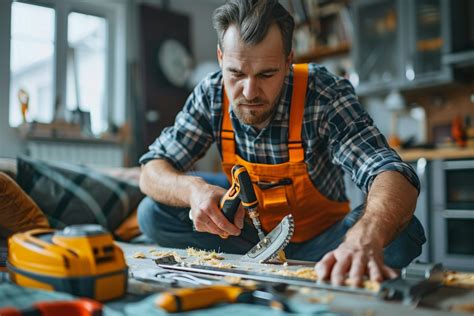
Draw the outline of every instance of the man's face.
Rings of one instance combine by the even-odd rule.
[[[260,129],[267,125],[272,115],[281,92],[285,76],[289,70],[292,54],[286,59],[284,52],[282,38],[278,28],[275,23],[270,28],[263,41],[253,46],[246,44],[241,41],[239,32],[235,26],[230,26],[227,30],[222,41],[223,51],[218,48],[218,60],[223,73],[223,78],[227,96],[234,112],[242,123],[252,125]]]

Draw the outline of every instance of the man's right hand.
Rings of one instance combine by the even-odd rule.
[[[223,236],[233,235],[236,236],[240,235],[243,226],[244,210],[241,205],[235,215],[234,221],[235,225],[229,222],[219,208],[219,202],[226,192],[223,188],[209,184],[205,184],[194,189],[190,197],[190,213],[196,230],[200,232],[206,232]]]

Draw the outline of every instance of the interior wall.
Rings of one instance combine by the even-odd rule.
[[[9,76],[9,71],[0,72],[0,157],[16,157],[23,149],[23,144],[16,130],[9,126]],[[10,38],[10,25],[11,21],[10,12],[10,1],[0,1],[0,38]],[[5,43],[1,43],[0,48],[0,59],[1,69],[9,69],[10,53],[10,44],[8,41]]]

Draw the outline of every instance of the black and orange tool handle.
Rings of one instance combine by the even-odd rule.
[[[239,297],[245,290],[237,286],[219,285],[200,288],[187,288],[163,293],[159,295],[156,301],[156,305],[166,311],[171,313],[188,311],[212,306],[219,303],[232,303],[237,301]]]
[[[257,208],[258,202],[252,182],[249,174],[245,167],[240,165],[235,165],[233,168],[233,173],[239,184],[240,188],[240,192],[239,196],[244,207],[244,208],[248,209]]]
[[[237,195],[233,197],[229,197],[227,193],[229,193],[229,191],[228,191],[221,200],[220,203],[220,207],[224,215],[229,222],[234,223],[234,219],[236,212],[238,209],[241,202],[240,198]]]
[[[87,299],[77,299],[79,300],[63,301],[55,301],[35,303],[32,307],[26,309],[6,308],[0,308],[0,316],[15,316],[30,315],[53,316],[61,316],[65,315],[72,316],[102,316],[102,304],[93,300]]]
[[[232,223],[234,222],[234,218],[240,204],[241,203],[246,208],[254,208],[258,205],[258,201],[256,197],[255,191],[249,175],[245,167],[241,165],[235,165],[232,169],[231,173],[232,175],[232,184],[230,188],[223,197],[220,202],[220,207],[226,218]]]

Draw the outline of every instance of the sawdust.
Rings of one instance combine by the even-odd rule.
[[[444,280],[443,282],[445,286],[458,287],[469,289],[474,289],[474,273],[470,273],[451,271],[447,271],[444,275]]]
[[[315,268],[301,268],[297,270],[279,270],[275,272],[272,272],[278,275],[294,277],[302,278],[316,281],[317,279],[317,275],[314,269]]]
[[[232,269],[233,265],[228,263],[224,263],[221,261],[225,259],[222,254],[218,253],[214,251],[209,252],[204,250],[200,250],[193,248],[187,248],[186,250],[189,257],[195,259],[190,263],[195,264],[204,265],[208,265],[219,268],[226,269]]]
[[[173,256],[176,261],[177,262],[181,262],[185,257],[180,256],[177,252],[173,251],[159,251],[151,249],[152,250],[149,250],[150,255],[155,257],[160,258],[171,256]]]
[[[188,256],[196,258],[202,260],[206,261],[215,260],[224,260],[224,258],[221,254],[214,251],[209,252],[204,250],[200,250],[193,248],[188,248],[186,249]]]
[[[132,256],[133,258],[138,259],[143,259],[147,258],[145,254],[143,252],[139,251],[137,252],[135,252]]]
[[[241,286],[245,288],[256,288],[258,284],[258,282],[253,280],[245,280],[240,277],[236,276],[226,276],[222,279],[227,283],[228,283],[232,285],[236,285]]]
[[[379,292],[381,285],[379,282],[368,280],[363,280],[362,283],[362,288],[374,292]],[[357,287],[355,280],[348,278],[347,278],[344,283],[347,286],[353,287]]]

